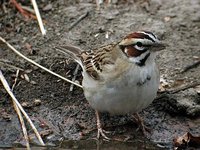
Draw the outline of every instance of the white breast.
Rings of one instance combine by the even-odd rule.
[[[89,103],[90,103],[91,107],[99,111],[108,112],[112,114],[117,114],[134,113],[140,111],[146,107],[153,101],[156,96],[159,84],[159,72],[157,67],[154,62],[147,65],[143,67],[134,66],[128,69],[124,74],[108,82],[100,83],[93,80],[89,80],[87,73],[83,73],[84,75],[83,83],[84,91],[85,96]]]

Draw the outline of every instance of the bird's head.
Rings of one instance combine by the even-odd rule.
[[[119,44],[119,46],[122,51],[125,55],[129,62],[135,63],[140,66],[144,66],[146,61],[150,58],[150,54],[151,55],[157,51],[159,51],[165,49],[165,44],[164,44],[158,39],[156,35],[151,32],[147,31],[137,31],[139,32],[134,32],[126,36]]]

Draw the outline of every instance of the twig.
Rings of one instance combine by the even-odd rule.
[[[14,83],[12,86],[12,92],[14,88],[17,82],[17,81],[19,74],[19,70],[17,70],[15,78]]]
[[[13,100],[13,101],[17,106],[25,117],[29,123],[36,135],[36,136],[41,144],[41,145],[45,146],[45,145],[40,135],[34,125],[29,117],[22,107],[21,105],[15,97],[10,88],[8,84],[1,71],[0,69],[0,79],[4,87]]]
[[[77,65],[74,72],[73,71],[73,75],[72,82],[75,82],[76,78],[80,65],[78,63]],[[68,55],[64,50],[66,49],[62,49],[62,50],[58,48],[55,48],[56,50],[66,55]],[[72,84],[71,83],[70,90],[68,91],[72,92],[73,90],[74,85]]]
[[[35,15],[35,11],[31,8],[30,7],[21,5],[21,8]]]
[[[73,23],[71,25],[68,29],[69,32],[72,28],[73,28],[81,21],[88,16],[89,12],[86,12],[86,13],[82,15]]]
[[[13,69],[20,70],[20,71],[24,71],[24,69],[18,67],[11,64],[10,64],[3,62],[0,60],[0,64],[4,65]]]
[[[27,150],[30,150],[30,146],[29,141],[27,130],[25,126],[25,124],[21,113],[19,109],[14,100],[13,101],[14,108],[18,115],[22,128],[22,129],[26,143],[26,146]]]
[[[5,2],[3,2],[2,7],[4,14],[7,14],[8,12],[8,11],[5,5],[6,5]]]
[[[48,72],[54,75],[54,76],[58,76],[57,77],[62,79],[66,81],[79,87],[82,88],[82,86],[76,83],[71,81],[71,80],[65,78],[57,74],[42,66],[30,59],[25,56],[18,51],[11,45],[7,42],[1,37],[0,36],[0,40],[4,43],[13,51],[18,55],[26,60],[31,63]]]
[[[200,66],[200,60],[196,62],[185,67],[181,72],[182,73],[186,72],[191,69],[196,68],[199,64]]]
[[[37,5],[36,0],[31,0],[32,4],[34,8],[35,13],[36,13],[37,20],[41,31],[42,35],[46,35],[46,29],[45,31],[44,27],[41,17],[39,10]]]
[[[78,63],[73,74],[74,75],[72,79],[72,82],[75,82],[77,75],[80,65]],[[68,91],[72,92],[73,90],[74,84],[71,84],[70,86],[70,90]]]
[[[196,83],[187,84],[187,85],[172,89],[167,90],[160,92],[159,91],[159,96],[158,96],[154,99],[157,100],[164,98],[169,94],[173,94],[177,93],[181,91],[187,90],[187,89],[195,87],[199,85],[200,85],[200,82],[196,82]]]
[[[188,84],[184,86],[176,88],[177,89],[168,90],[168,92],[171,92],[169,93],[174,94],[187,89],[195,87],[199,85],[200,85],[200,82],[196,82],[194,83]]]
[[[17,0],[10,0],[10,4],[11,2],[16,8],[25,18],[32,17],[34,17],[30,15],[27,11],[23,10],[21,6],[15,1]]]

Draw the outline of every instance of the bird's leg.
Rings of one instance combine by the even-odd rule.
[[[146,135],[148,131],[149,133],[151,130],[151,129],[144,125],[143,119],[140,117],[138,113],[136,113],[132,115],[134,119],[139,126],[138,130],[139,129],[141,129],[144,135]]]
[[[99,140],[100,136],[101,136],[107,140],[110,140],[110,138],[109,138],[105,135],[106,131],[102,129],[102,128],[100,120],[99,113],[96,109],[95,111],[97,122],[97,131],[98,129],[97,137]],[[104,132],[105,132],[105,133],[104,134]]]

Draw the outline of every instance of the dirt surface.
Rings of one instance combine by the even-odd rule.
[[[130,1],[116,0],[109,5],[103,4],[98,12],[94,1],[71,1],[49,1],[43,0],[39,5],[42,17],[44,19],[47,35],[42,37],[35,19],[26,20],[9,2],[3,2],[1,9],[7,8],[0,12],[0,36],[4,38],[18,50],[22,53],[36,62],[65,77],[72,79],[76,64],[53,48],[60,45],[70,44],[75,45],[84,49],[94,49],[100,46],[119,40],[128,33],[142,29],[155,32],[159,37],[169,45],[166,50],[160,52],[157,59],[160,66],[161,76],[161,90],[171,90],[200,81],[200,65],[183,73],[181,71],[187,66],[194,63],[200,59],[200,0],[176,0],[170,1],[162,0],[136,1],[132,2]],[[76,87],[70,92],[70,84],[36,67],[18,56],[8,48],[0,43],[0,67],[7,80],[11,86],[13,85],[17,70],[14,66],[22,69],[19,74],[17,82],[14,88],[14,93],[18,99],[23,105],[39,131],[46,131],[45,142],[51,146],[58,146],[62,142],[61,147],[70,148],[78,148],[127,149],[159,149],[161,148],[168,149],[172,148],[173,138],[188,132],[200,137],[200,97],[198,94],[198,89],[193,87],[173,94],[165,92],[160,93],[158,98],[146,109],[140,113],[148,127],[152,128],[151,134],[144,138],[140,132],[136,131],[137,125],[133,123],[130,115],[122,116],[112,116],[102,113],[101,118],[104,128],[112,132],[108,136],[113,138],[115,142],[102,142],[98,143],[92,139],[96,137],[96,121],[94,111],[88,104],[81,89]],[[23,137],[21,129],[10,98],[0,83],[0,147],[10,147],[15,143],[23,144]],[[71,28],[81,15],[87,16],[77,24]],[[81,83],[81,69],[76,79]],[[30,7],[31,5],[29,1],[22,3],[22,4]],[[32,142],[36,144],[36,140],[32,137]],[[29,129],[30,134],[34,133]]]

